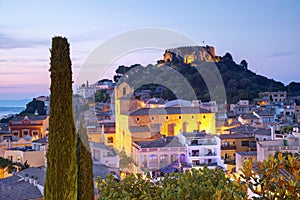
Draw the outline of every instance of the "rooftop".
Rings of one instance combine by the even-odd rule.
[[[179,141],[177,137],[173,136],[169,137],[164,137],[156,140],[144,142],[134,142],[142,148],[154,148],[171,147],[183,147],[183,146]]]
[[[202,108],[192,107],[167,107],[165,108],[142,108],[132,112],[130,115],[132,116],[149,115],[157,115],[174,114],[196,114],[207,113],[211,113],[211,112],[207,110]]]
[[[238,152],[236,153],[242,156],[257,156],[257,151],[249,151],[247,152]]]
[[[17,121],[22,121],[26,119],[26,118],[31,121],[35,121],[44,120],[49,116],[45,115],[34,115],[32,116],[17,116],[11,120],[12,122]]]
[[[36,139],[38,140],[33,140],[32,143],[39,143],[44,144],[48,144],[48,140],[47,137],[43,137],[45,138]]]
[[[148,126],[130,126],[129,128],[130,132],[134,133],[137,132],[150,132],[150,130]]]
[[[260,119],[258,117],[252,114],[242,114],[239,116],[243,119]]]
[[[182,135],[189,139],[196,138],[207,138],[207,139],[215,137],[213,135],[207,134],[204,132],[183,132]]]
[[[254,137],[254,135],[248,134],[236,133],[238,134],[222,134],[220,135],[220,139],[237,139],[246,138],[250,138]]]
[[[0,200],[14,200],[18,199],[19,200],[38,199],[42,199],[42,195],[38,188],[32,184],[29,183],[24,181],[25,174],[28,174],[30,178],[31,176],[38,177],[38,184],[44,185],[45,179],[45,170],[40,168],[28,168],[10,177],[2,179],[0,179],[0,190],[1,194],[0,196]]]
[[[243,126],[239,126],[232,128],[226,129],[226,131],[228,131],[232,134],[249,134],[262,135],[271,136],[271,130],[269,129],[253,127],[248,125],[241,125]]]

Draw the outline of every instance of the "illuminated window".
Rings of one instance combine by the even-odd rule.
[[[113,137],[108,137],[107,139],[107,143],[113,143]]]

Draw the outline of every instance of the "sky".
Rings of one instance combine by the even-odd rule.
[[[160,1],[156,0],[146,1],[131,0],[127,1],[37,1],[29,0],[25,1],[7,0],[0,0],[0,99],[16,99],[31,98],[41,95],[49,95],[50,80],[49,63],[52,36],[66,36],[71,46],[71,54],[74,82],[89,57],[97,48],[107,41],[125,32],[150,27],[172,30],[188,37],[200,44],[211,45],[215,47],[217,55],[222,56],[229,51],[237,63],[244,59],[248,62],[249,70],[287,84],[292,81],[300,82],[299,72],[300,38],[300,1],[296,0],[278,1],[280,0],[252,1],[202,1],[196,0],[192,1]],[[99,78],[107,78],[114,73],[116,67],[121,64],[128,65],[139,63],[145,64],[153,63],[162,58],[163,48],[158,49],[153,48],[149,50],[132,51],[115,58],[105,70],[110,72],[104,77],[99,73]]]

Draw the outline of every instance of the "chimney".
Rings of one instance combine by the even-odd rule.
[[[271,140],[275,140],[276,139],[275,136],[275,128],[272,124],[271,129]]]
[[[38,182],[38,178],[36,177],[33,181],[33,185],[36,186],[37,186]]]
[[[29,178],[28,174],[25,174],[25,176],[24,181],[27,182],[28,182]]]
[[[7,149],[11,149],[11,140],[7,140]]]

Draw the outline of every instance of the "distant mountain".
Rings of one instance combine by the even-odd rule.
[[[26,104],[31,101],[31,99],[27,99],[15,100],[6,99],[4,100],[0,100],[0,107],[26,107]]]

